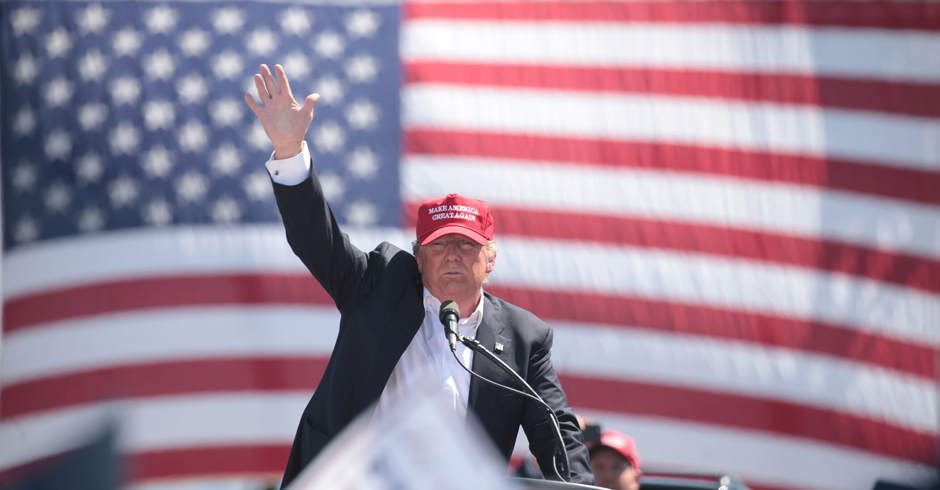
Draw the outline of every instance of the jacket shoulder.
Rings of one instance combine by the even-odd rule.
[[[391,274],[394,277],[405,277],[412,278],[419,275],[416,259],[412,254],[388,242],[382,242],[374,249],[369,253],[369,260],[372,266],[376,266],[381,275]]]
[[[374,248],[370,253],[374,258],[373,260],[377,260],[387,264],[394,260],[412,264],[417,270],[417,262],[415,258],[411,253],[404,250],[391,243],[386,241],[381,243]]]

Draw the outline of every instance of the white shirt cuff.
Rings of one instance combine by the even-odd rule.
[[[279,160],[274,160],[274,151],[265,165],[273,181],[281,185],[292,186],[299,184],[307,179],[310,175],[311,170],[310,163],[311,161],[308,149],[305,140],[302,145],[302,150],[300,154],[287,158]]]

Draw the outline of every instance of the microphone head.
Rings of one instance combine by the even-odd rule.
[[[460,315],[458,305],[453,300],[447,300],[442,303],[439,314],[439,318],[442,324],[446,325],[448,316],[454,315],[453,321],[457,321],[460,319]]]

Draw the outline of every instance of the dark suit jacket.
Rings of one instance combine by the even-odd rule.
[[[283,482],[284,487],[355,417],[365,410],[373,410],[395,366],[424,320],[423,285],[414,256],[385,242],[368,254],[357,249],[341,231],[323,195],[318,181],[314,175],[295,187],[274,184],[275,194],[290,246],[332,298],[341,313],[339,332],[333,352],[318,387],[304,411],[291,451]],[[499,356],[525,379],[557,413],[568,452],[574,482],[593,484],[588,452],[582,444],[582,436],[549,358],[553,336],[551,328],[532,314],[485,293],[484,315],[476,339],[493,352],[496,341],[504,346]],[[468,413],[474,413],[508,463],[519,427],[523,427],[530,443],[530,449],[549,478],[554,477],[551,466],[554,439],[546,415],[534,402],[473,378],[470,385]],[[515,388],[514,382],[488,359],[475,354],[473,365],[475,373]]]

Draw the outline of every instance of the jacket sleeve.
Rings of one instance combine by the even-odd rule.
[[[298,185],[288,186],[272,182],[279,211],[284,223],[288,242],[292,250],[301,260],[334,301],[341,310],[346,302],[355,298],[366,284],[369,256],[351,244],[346,234],[342,232],[329,205],[325,199],[314,170],[310,176]]]
[[[538,394],[553,410],[559,421],[560,431],[568,453],[571,472],[571,482],[589,485],[594,485],[594,477],[591,470],[588,452],[583,443],[583,437],[573,410],[567,405],[567,399],[552,365],[550,353],[553,341],[553,332],[549,326],[545,337],[538,345],[534,346],[529,362],[527,381]],[[535,456],[545,478],[551,480],[559,479],[552,468],[552,458],[555,440],[551,423],[543,408],[535,401],[526,399],[522,425],[528,440],[530,452]]]

